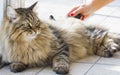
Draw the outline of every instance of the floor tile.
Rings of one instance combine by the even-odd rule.
[[[0,75],[36,75],[36,73],[37,73],[43,68],[34,68],[28,69],[24,71],[19,73],[15,73],[11,72],[9,67],[7,66],[1,69],[0,70]]]
[[[111,32],[120,32],[120,28],[119,30],[120,26],[120,21],[119,23],[120,19],[120,18],[107,17],[104,21],[99,24],[102,25],[109,29]]]
[[[120,65],[120,52],[116,52],[118,53],[115,53],[113,57],[109,58],[105,58],[103,57],[96,63],[103,64],[116,65]]]
[[[116,8],[116,11],[115,9],[112,15],[112,16],[116,16],[115,17],[120,19],[120,6]]]
[[[84,75],[84,74],[92,65],[93,64],[89,64],[79,63],[73,63],[71,66],[71,68],[69,74],[72,75]],[[54,73],[56,72],[52,72],[54,71],[50,68],[47,68],[42,71],[38,73],[40,74],[37,75],[58,75]]]
[[[109,6],[120,6],[120,0],[114,0],[113,2],[108,5]]]
[[[101,15],[104,16],[108,16],[112,14],[112,12],[114,12],[115,11],[117,7],[110,7],[106,6],[102,8],[95,12],[95,14]]]
[[[79,63],[74,63],[76,64],[72,64],[71,68],[70,75],[83,75],[90,69],[93,64],[89,64]]]
[[[53,72],[52,68],[48,67],[49,68],[46,68],[37,74],[38,75],[58,75],[54,72]]]
[[[91,24],[99,24],[105,20],[106,16],[94,15],[92,16],[87,19],[86,18],[86,23]]]
[[[120,66],[108,65],[101,65],[97,64],[86,74],[84,75],[119,75],[120,73]]]
[[[78,61],[76,62],[87,63],[94,63],[101,57],[94,55],[92,56],[88,56],[82,59],[81,59]]]

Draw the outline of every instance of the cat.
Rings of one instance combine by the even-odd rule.
[[[111,57],[114,53],[115,52],[119,50],[119,44],[114,41],[115,39],[118,42],[119,38],[114,38],[116,37],[110,36],[112,35],[107,29],[97,26],[91,25],[93,26],[88,26],[86,25],[81,21],[77,19],[70,17],[65,18],[64,20],[58,21],[52,17],[53,20],[50,20],[50,22],[45,22],[38,18],[38,17],[33,10],[37,3],[37,2],[27,8],[21,8],[13,9],[12,7],[8,6],[7,11],[7,18],[5,19],[4,20],[0,30],[0,68],[4,67],[4,66],[9,64],[11,72],[19,72],[23,71],[27,68],[30,67],[34,67],[51,66],[56,73],[59,74],[65,74],[69,73],[70,64],[88,55],[97,55],[105,57]]]

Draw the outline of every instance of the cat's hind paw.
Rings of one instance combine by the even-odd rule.
[[[119,46],[117,44],[113,43],[112,44],[105,47],[104,52],[104,57],[112,57],[115,52],[119,51]]]
[[[115,52],[119,51],[119,46],[115,43],[111,43],[113,44],[108,44],[107,46],[103,46],[102,50],[99,50],[97,54],[98,55],[104,57],[112,57]]]

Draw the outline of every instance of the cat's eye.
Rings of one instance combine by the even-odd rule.
[[[25,23],[23,27],[27,29],[30,29],[31,27],[27,22],[26,25]]]
[[[25,26],[29,28],[31,28],[31,26],[28,22]]]

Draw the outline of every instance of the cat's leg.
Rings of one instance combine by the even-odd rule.
[[[118,51],[119,49],[118,43],[117,45],[114,41],[114,40],[108,37],[104,39],[103,42],[102,46],[101,47],[97,52],[97,55],[105,57],[112,57],[114,53]]]
[[[0,65],[0,69],[4,67],[5,66],[9,65],[11,63],[1,62]]]
[[[4,66],[2,62],[2,55],[0,55],[0,69]]]
[[[0,65],[2,61],[2,55],[0,53]]]
[[[0,69],[7,65],[9,65],[9,63],[5,62],[2,61],[2,55],[0,55]]]
[[[67,46],[63,46],[62,48],[61,46],[60,53],[56,55],[53,59],[52,68],[53,66],[53,71],[54,71],[58,74],[67,74],[69,72],[70,64],[69,55],[69,51]]]
[[[13,63],[10,65],[10,69],[11,71],[17,73],[15,72],[20,72],[25,70],[27,67],[27,66],[21,63]]]

